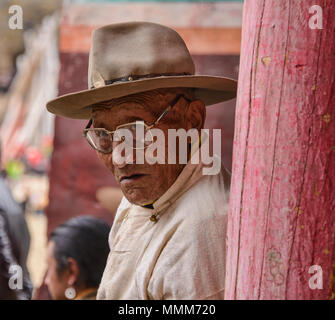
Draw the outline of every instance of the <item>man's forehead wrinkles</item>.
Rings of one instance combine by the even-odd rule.
[[[141,116],[150,117],[154,117],[160,110],[163,105],[161,101],[157,100],[151,100],[136,97],[132,99],[120,99],[118,102],[111,105],[109,107],[101,108],[98,107],[93,110],[92,115],[92,119],[98,121],[96,120],[105,119],[111,117],[123,118],[129,116],[127,115],[134,117],[134,114],[141,119]]]
[[[149,111],[155,115],[161,111],[168,101],[167,97],[173,95],[177,94],[180,90],[174,89],[159,89],[148,91],[143,92],[106,101],[104,101],[92,106],[93,108],[92,114],[98,111],[107,111],[116,107],[127,108],[127,104],[129,104],[129,108],[135,107],[144,109]]]
[[[109,130],[115,130],[115,127],[124,124],[139,120],[143,120],[149,122],[154,120],[154,116],[151,109],[144,103],[143,104],[135,103],[128,104],[126,103],[121,103],[118,105],[110,108],[98,109],[94,112],[95,118],[92,117],[93,121],[93,127],[104,127]]]
[[[120,103],[111,107],[107,108],[102,108],[94,110],[92,114],[94,117],[94,119],[92,115],[93,120],[97,120],[105,117],[118,115],[125,116],[128,114],[137,114],[139,115],[144,112],[146,113],[150,112],[150,108],[144,103],[138,103],[120,102]]]
[[[160,102],[161,98],[158,94],[151,92],[145,92],[147,93],[142,93],[138,95],[134,95],[120,98],[113,101],[112,100],[112,105],[116,106],[118,105],[130,103],[128,104],[137,104],[142,106],[145,107],[151,106],[152,104],[156,104]]]

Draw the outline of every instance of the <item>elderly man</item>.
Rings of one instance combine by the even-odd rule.
[[[204,175],[202,169],[207,165],[190,161],[196,151],[202,152],[203,137],[191,144],[187,139],[187,164],[180,161],[169,163],[168,154],[171,148],[168,144],[168,130],[175,129],[195,130],[199,133],[205,124],[206,106],[233,98],[236,92],[236,81],[220,77],[194,76],[194,64],[185,43],[174,30],[158,24],[143,22],[131,22],[105,26],[94,31],[89,61],[89,90],[63,96],[51,101],[46,105],[49,111],[62,116],[90,120],[83,134],[119,184],[124,195],[115,217],[109,238],[110,252],[98,293],[97,299],[222,299],[224,295],[225,261],[225,235],[229,195],[229,174],[224,170],[216,175]],[[165,147],[165,161],[151,163],[146,156],[144,162],[137,161],[140,154],[147,155],[151,146],[157,142]],[[124,152],[115,153],[116,147],[125,141],[116,136],[119,129],[126,129],[134,134],[130,153],[132,162]],[[147,138],[155,128],[161,131],[165,140]],[[139,127],[144,133],[144,140],[139,137]],[[143,147],[136,148],[139,139]],[[179,159],[179,150],[173,150]],[[151,150],[152,155],[158,152]]]

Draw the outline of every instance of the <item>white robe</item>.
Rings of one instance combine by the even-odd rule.
[[[226,228],[229,203],[229,184],[230,176],[224,168],[218,175],[202,175],[203,164],[196,165],[188,163],[176,180],[166,193],[153,204],[154,209],[149,209],[129,203],[124,197],[119,207],[109,237],[110,252],[96,299],[224,299],[226,240]],[[157,222],[149,221],[153,212],[158,214]]]

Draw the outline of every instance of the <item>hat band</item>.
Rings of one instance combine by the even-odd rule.
[[[162,74],[156,74],[136,75],[130,75],[119,78],[118,78],[111,80],[104,80],[105,85],[110,85],[119,82],[128,82],[145,78],[151,78],[175,76],[179,76],[192,75],[189,73],[166,73]],[[94,89],[96,88],[93,84],[90,89]]]

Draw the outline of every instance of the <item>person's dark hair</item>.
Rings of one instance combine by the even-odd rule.
[[[54,256],[56,260],[58,276],[62,274],[68,265],[68,258],[70,257],[77,261],[79,269],[79,274],[77,284],[87,287],[98,287],[104,270],[109,252],[108,238],[110,227],[108,223],[102,220],[88,216],[80,216],[71,219],[56,228],[51,234],[49,240],[54,242]]]

